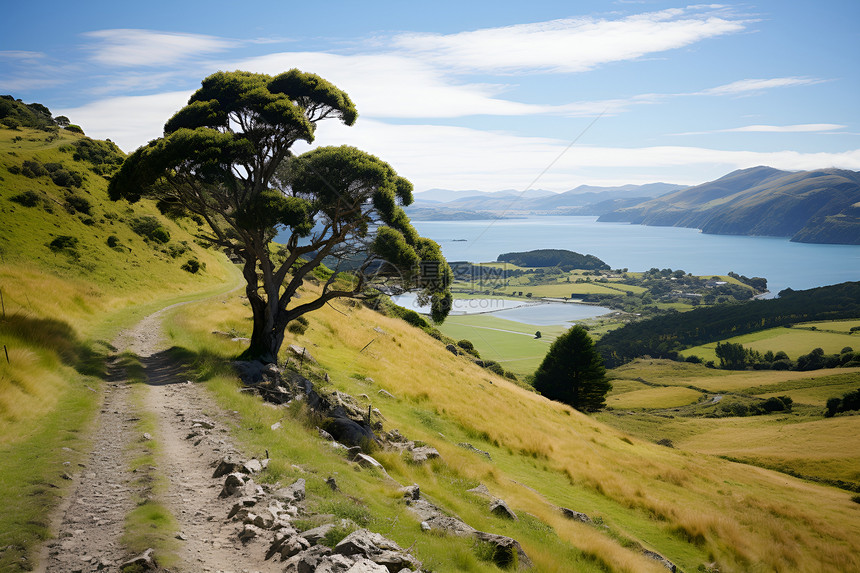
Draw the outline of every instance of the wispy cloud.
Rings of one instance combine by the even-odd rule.
[[[207,35],[162,32],[136,29],[111,29],[85,33],[84,37],[95,41],[86,47],[91,53],[92,60],[105,66],[132,67],[156,67],[170,65],[203,55],[222,52],[238,45],[238,41]]]
[[[692,95],[741,95],[759,92],[776,88],[800,86],[820,83],[826,80],[814,78],[794,77],[780,77],[782,78],[758,79],[746,79],[707,89]]]
[[[583,72],[607,63],[636,59],[647,55],[685,47],[705,39],[744,30],[749,22],[726,16],[711,7],[674,9],[642,14],[614,20],[589,18],[557,20],[449,34],[406,33],[395,36],[392,41],[393,47],[444,68],[462,72],[512,73],[531,72]]]
[[[716,133],[742,133],[746,132],[753,133],[846,133],[837,130],[841,130],[846,129],[847,125],[824,123],[815,124],[775,125],[751,125],[739,127],[706,131],[688,132],[673,134],[678,136],[689,135],[700,135]]]

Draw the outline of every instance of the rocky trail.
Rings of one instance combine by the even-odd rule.
[[[223,483],[213,477],[213,462],[237,451],[227,438],[225,416],[200,387],[187,381],[178,365],[167,355],[160,325],[164,308],[121,334],[115,343],[118,354],[126,350],[139,358],[144,366],[145,386],[136,390],[117,359],[113,361],[105,388],[104,402],[97,422],[91,455],[71,477],[75,482],[72,492],[58,511],[55,520],[56,538],[47,543],[42,553],[40,570],[51,573],[117,571],[135,557],[123,546],[122,539],[126,517],[138,503],[152,495],[150,481],[161,480],[167,485],[156,496],[158,501],[169,509],[178,524],[175,534],[175,553],[180,560],[170,571],[207,572],[266,572],[283,571],[283,565],[264,560],[264,550],[243,543],[236,537],[243,524],[225,520],[235,501],[218,497]],[[129,452],[136,440],[156,440],[159,447],[155,465],[146,469],[150,476],[142,478],[132,471]],[[136,423],[145,417],[155,418],[157,429],[145,437]],[[139,563],[139,569],[158,567],[148,557]],[[192,433],[200,434],[193,439],[185,439]]]

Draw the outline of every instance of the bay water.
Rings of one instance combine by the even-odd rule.
[[[767,278],[771,296],[786,288],[799,290],[851,281],[860,281],[860,246],[794,243],[785,238],[704,234],[696,229],[634,225],[623,223],[598,223],[594,216],[534,216],[518,219],[453,221],[412,221],[419,233],[438,242],[447,261],[494,262],[501,253],[539,249],[565,249],[598,257],[614,269],[627,268],[631,271],[644,271],[652,268],[682,270],[697,275],[724,275],[731,271],[749,277],[757,276]]]

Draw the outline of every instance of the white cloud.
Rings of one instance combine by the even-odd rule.
[[[803,124],[776,126],[777,125],[752,125],[734,128],[719,130],[725,132],[756,132],[779,133],[823,132],[844,129],[846,125],[821,123],[823,124]]]
[[[392,46],[445,68],[466,72],[470,71],[504,73],[535,71],[570,72],[583,72],[607,63],[636,59],[646,55],[684,47],[706,39],[743,30],[748,22],[720,16],[708,6],[700,12],[695,8],[667,10],[636,15],[616,20],[587,18],[558,20],[449,34],[404,33],[393,37]]]
[[[690,185],[719,177],[732,170],[760,165],[792,170],[832,167],[860,170],[860,149],[836,153],[804,153],[787,150],[768,152],[734,151],[685,146],[660,146],[636,148],[575,145],[563,152],[570,142],[551,138],[521,136],[513,133],[434,125],[395,125],[362,117],[353,128],[334,122],[323,122],[318,127],[315,145],[353,145],[379,156],[415,184],[417,190],[436,188],[495,190],[533,187],[562,191],[584,183],[603,185],[663,181]],[[190,92],[180,91],[149,96],[110,98],[76,108],[59,109],[54,113],[67,116],[91,137],[114,140],[123,150],[130,151],[159,136],[166,120],[187,102]],[[561,154],[560,158],[544,175],[540,174]],[[296,145],[295,152],[303,152],[308,146]]]
[[[136,29],[111,29],[86,33],[84,36],[95,40],[94,44],[86,46],[92,53],[92,59],[102,65],[126,67],[144,66],[153,67],[169,65],[202,55],[225,51],[237,45],[235,41],[207,35],[161,32]]]
[[[792,77],[784,77],[780,78],[760,79],[746,79],[704,90],[691,95],[736,95],[753,93],[775,88],[788,87],[817,84],[823,82],[824,80],[814,78]]]
[[[418,60],[395,54],[375,54],[341,55],[317,52],[284,52],[228,63],[223,66],[227,69],[239,69],[275,75],[294,67],[320,75],[347,92],[356,103],[361,115],[372,117],[405,118],[423,117],[427,118],[460,117],[470,115],[528,115],[552,111],[554,106],[528,104],[492,97],[502,88],[486,84],[453,84],[447,75],[440,70]]]
[[[320,145],[350,144],[378,155],[415,184],[417,190],[436,188],[498,190],[503,189],[524,189],[529,186],[558,191],[566,190],[583,183],[607,184],[607,173],[613,173],[615,183],[667,181],[675,183],[699,183],[722,176],[732,170],[762,165],[789,170],[801,170],[832,167],[860,170],[860,149],[836,153],[804,153],[788,150],[761,152],[741,150],[735,151],[683,146],[660,146],[636,148],[574,145],[543,175],[539,176],[571,142],[547,138],[518,136],[510,133],[483,131],[459,127],[420,125],[392,125],[365,119],[351,128],[329,122],[319,127],[316,143]]]
[[[188,90],[145,96],[116,97],[95,101],[76,108],[66,108],[54,111],[58,115],[64,115],[70,118],[73,123],[80,125],[87,135],[99,139],[110,139],[126,152],[130,152],[151,140],[163,135],[163,125],[173,114],[186,104],[191,94]]]

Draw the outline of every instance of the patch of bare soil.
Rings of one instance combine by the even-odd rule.
[[[128,350],[142,359],[147,377],[142,410],[155,415],[159,425],[152,436],[161,449],[152,475],[167,482],[166,491],[157,498],[172,512],[178,524],[176,539],[178,563],[170,569],[177,572],[252,572],[267,573],[283,570],[274,563],[266,560],[258,545],[242,545],[237,536],[242,525],[225,519],[234,501],[218,498],[222,482],[212,478],[213,463],[235,450],[227,437],[226,416],[198,386],[187,381],[181,369],[166,352],[160,325],[163,309],[121,334],[114,345],[121,351]],[[91,456],[76,475],[73,491],[59,510],[55,520],[56,538],[44,545],[40,571],[62,573],[76,572],[119,571],[121,564],[134,557],[121,543],[125,518],[143,492],[136,491],[127,454],[131,442],[142,438],[134,424],[143,413],[135,410],[131,400],[131,388],[120,369],[114,368],[105,386],[104,402],[96,427]]]

